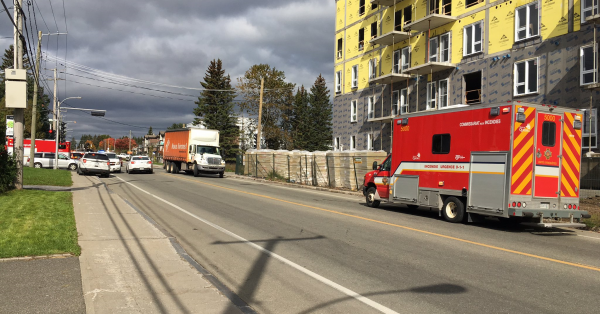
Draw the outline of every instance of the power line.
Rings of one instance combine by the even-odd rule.
[[[64,0],[62,0],[64,17],[65,25],[65,32],[67,35],[65,35],[65,62],[67,59],[68,39],[68,30],[66,15],[66,12]],[[65,76],[64,84],[65,94],[66,96],[67,94],[67,77]],[[66,73],[68,68],[65,65],[65,73]]]

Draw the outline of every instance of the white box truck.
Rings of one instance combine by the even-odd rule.
[[[196,128],[184,128],[186,129],[167,130],[165,133],[163,152],[164,167],[168,173],[178,173],[181,171],[197,176],[202,173],[218,174],[221,179],[223,177],[225,168],[225,161],[223,160],[219,146],[219,131],[215,130]]]

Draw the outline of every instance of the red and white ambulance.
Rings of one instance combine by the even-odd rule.
[[[36,143],[35,152],[56,152],[56,147],[55,149],[56,144],[55,140],[40,139],[36,139],[35,142]],[[70,142],[60,142],[58,151],[64,153],[70,153]],[[28,157],[31,146],[31,139],[24,139],[24,155]],[[12,154],[14,143],[14,138],[10,137],[7,137],[7,149],[8,153]]]
[[[374,170],[365,175],[363,192],[368,206],[377,207],[382,202],[405,204],[413,208],[421,206],[437,208],[441,216],[450,222],[473,221],[485,216],[529,218],[539,225],[549,227],[554,225],[547,218],[570,218],[570,223],[563,223],[559,225],[578,227],[584,225],[577,222],[581,219],[589,217],[588,213],[579,209],[582,113],[577,110],[545,105],[511,102],[502,104],[460,107],[442,110],[407,114],[395,120],[393,136],[393,153],[380,165],[373,164]]]

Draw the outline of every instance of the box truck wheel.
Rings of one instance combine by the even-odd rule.
[[[450,222],[462,222],[465,214],[465,210],[463,202],[459,199],[452,196],[447,198],[444,202],[442,209],[442,213],[445,219]]]
[[[219,178],[223,178],[224,176],[224,172],[220,172],[219,174]]]
[[[199,171],[196,163],[194,163],[193,166],[193,173],[194,177],[198,177],[199,175]]]
[[[170,173],[171,171],[171,163],[170,161],[166,161],[165,164],[165,169],[167,173]]]
[[[371,187],[367,189],[366,199],[366,203],[368,207],[376,208],[380,205],[380,201],[375,199],[376,188],[375,187]]]

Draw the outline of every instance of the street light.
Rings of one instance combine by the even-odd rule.
[[[54,169],[58,169],[58,153],[60,134],[60,107],[63,102],[69,99],[81,99],[81,97],[69,97],[64,99],[58,103],[56,115],[57,117],[56,129],[55,132],[56,132],[55,137],[55,152]]]

